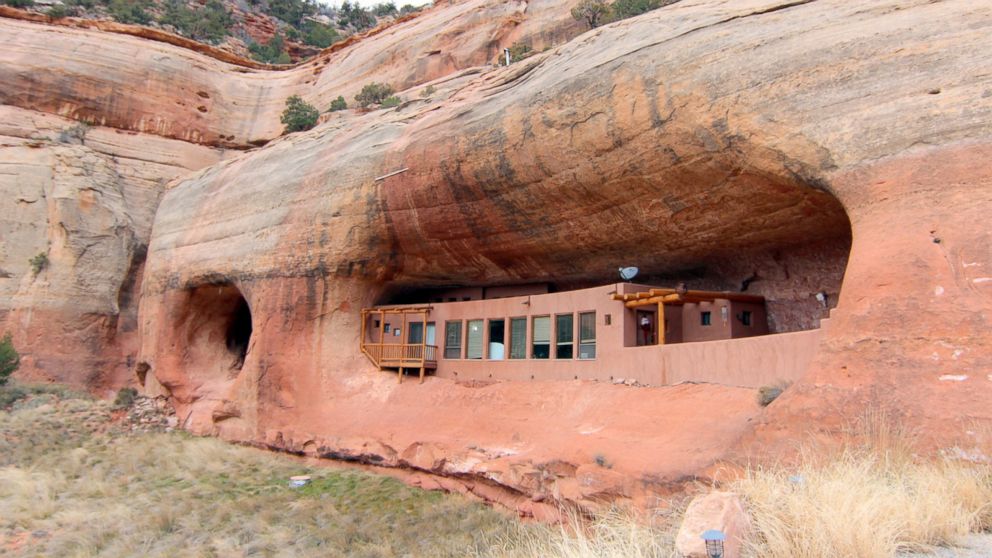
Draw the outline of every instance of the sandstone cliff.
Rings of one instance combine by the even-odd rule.
[[[515,4],[453,4],[371,43],[286,72],[245,72],[211,59],[154,45],[135,63],[86,80],[96,70],[78,60],[33,65],[43,86],[17,84],[1,100],[4,104],[82,107],[80,83],[116,83],[98,122],[211,145],[244,145],[273,139],[282,98],[297,92],[321,105],[379,75],[404,85],[438,77],[439,95],[381,113],[335,115],[311,132],[289,135],[190,174],[165,192],[156,212],[141,289],[139,370],[149,370],[147,387],[171,394],[188,429],[289,451],[427,470],[472,481],[475,490],[531,496],[517,503],[529,514],[547,497],[584,503],[603,497],[643,497],[708,468],[736,442],[740,454],[759,453],[815,429],[834,431],[869,406],[882,407],[925,433],[931,448],[960,445],[972,423],[992,420],[986,402],[992,390],[989,327],[992,253],[982,217],[992,205],[992,76],[988,70],[992,8],[968,1],[687,1],[591,32],[509,68],[457,69],[487,60],[492,48],[476,36],[474,55],[442,62],[422,32],[464,25],[481,5],[498,15]],[[809,327],[817,291],[837,300],[808,376],[762,413],[747,390],[716,385],[639,389],[583,383],[505,383],[479,387],[432,379],[423,385],[403,384],[373,372],[358,351],[358,310],[407,290],[448,283],[497,284],[547,280],[563,285],[599,281],[631,259],[655,276],[697,278],[729,289],[755,274],[754,292],[767,295],[781,330]],[[243,296],[253,324],[247,358],[240,367],[224,346],[224,326]],[[51,44],[57,32],[4,23],[20,43]],[[134,41],[76,32],[84,45]],[[595,468],[595,454],[616,455],[614,469]],[[191,102],[200,90],[215,104],[200,112]],[[107,196],[106,213],[128,218]],[[156,68],[137,81],[132,68]],[[413,57],[375,57],[402,49]]]

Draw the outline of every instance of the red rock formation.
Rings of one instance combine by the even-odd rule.
[[[508,68],[467,70],[439,80],[438,100],[409,100],[395,111],[330,116],[324,124],[191,174],[165,193],[156,214],[141,290],[139,366],[150,368],[147,387],[171,394],[188,429],[275,448],[473,479],[486,489],[587,504],[601,497],[642,500],[712,466],[739,439],[737,453],[759,453],[819,428],[831,433],[869,406],[881,406],[925,432],[930,448],[956,444],[970,422],[991,420],[989,323],[992,256],[981,214],[991,206],[992,82],[987,71],[992,10],[969,2],[687,1],[599,29]],[[675,278],[693,276],[730,289],[755,276],[751,289],[769,297],[780,330],[807,327],[816,320],[815,294],[825,290],[836,302],[814,368],[760,416],[751,392],[719,385],[640,389],[582,383],[506,383],[473,388],[434,378],[423,385],[401,384],[371,368],[358,351],[358,310],[401,292],[446,283],[494,285],[539,280],[568,285],[599,281],[633,258],[647,273]],[[156,113],[162,135],[237,144],[274,137],[281,99],[295,91],[323,104],[374,79],[406,86],[480,62],[540,20],[506,12],[539,10],[540,4],[450,4],[332,54],[319,63],[280,73],[241,73],[221,63],[168,48],[149,48],[134,67],[174,68],[167,81],[155,74],[133,88],[134,70],[125,67],[83,87],[93,70],[77,59],[33,66],[23,52],[15,60],[40,72],[36,87],[18,82],[1,102],[56,106],[105,81],[119,84],[121,105],[99,105],[106,122],[123,123]],[[19,44],[58,44],[60,31],[4,23]],[[201,121],[168,103],[202,89],[216,102]],[[230,326],[243,301],[250,307],[252,329],[244,362]],[[72,31],[84,50],[108,38],[88,31]],[[595,464],[598,453],[615,464],[611,470]],[[384,180],[374,179],[402,167],[410,170]],[[561,22],[563,7],[544,16]]]

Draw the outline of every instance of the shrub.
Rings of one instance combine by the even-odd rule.
[[[232,23],[232,19],[230,14],[219,0],[208,0],[202,8],[195,9],[191,8],[182,0],[169,0],[165,5],[163,15],[158,19],[159,23],[173,26],[179,33],[195,40],[217,43],[224,39],[229,33]]]
[[[533,49],[529,45],[522,43],[515,43],[508,49],[510,50],[511,62],[517,62],[526,58],[533,54]]]
[[[33,0],[0,0],[4,4],[17,8],[25,8],[33,6],[34,4]]]
[[[287,64],[291,62],[288,53],[285,52],[285,45],[284,40],[281,35],[276,34],[265,44],[253,43],[249,45],[249,50],[253,59],[262,62],[272,64]]]
[[[420,91],[420,97],[427,98],[431,96],[436,92],[436,88],[432,85],[429,85]]]
[[[396,15],[399,12],[394,2],[378,3],[372,9],[373,13],[378,17],[383,17]]]
[[[679,0],[615,0],[610,7],[611,14],[610,15],[612,20],[620,20],[636,16],[658,8],[666,6],[677,2]]]
[[[411,4],[405,4],[399,10],[401,15],[404,15],[422,10],[424,6],[415,6]]]
[[[138,391],[134,388],[121,388],[117,393],[116,397],[113,403],[113,407],[119,409],[130,408],[134,403],[138,395]]]
[[[69,16],[69,12],[68,8],[64,5],[54,5],[46,11],[46,15],[53,20],[62,19]]]
[[[308,45],[314,46],[320,48],[326,48],[340,40],[340,35],[336,30],[326,25],[311,21],[308,21],[305,28],[305,33],[303,36],[303,42]]]
[[[580,0],[579,4],[570,11],[574,19],[581,21],[585,21],[591,28],[595,28],[604,23],[608,20],[610,13],[610,8],[604,0]]]
[[[33,272],[33,275],[37,276],[41,271],[48,267],[49,263],[49,258],[45,252],[40,252],[33,257],[28,260]]]
[[[151,21],[151,17],[145,10],[147,3],[143,0],[110,0],[107,7],[110,14],[114,20],[122,23],[143,25],[147,24]]]
[[[329,113],[348,109],[347,104],[343,96],[339,96],[330,103]]]
[[[0,341],[0,386],[5,385],[14,371],[18,369],[20,362],[20,357],[13,345],[11,336],[8,332]]]
[[[373,27],[376,23],[376,18],[371,12],[362,7],[347,0],[344,1],[339,12],[339,23],[343,26],[348,26],[352,27],[357,31],[361,31]]]
[[[294,26],[299,26],[305,17],[313,15],[317,12],[317,6],[315,2],[304,0],[268,0],[266,13],[287,23]]]
[[[77,143],[84,146],[86,136],[89,130],[89,125],[84,122],[80,122],[80,123],[60,131],[58,141],[61,143]]]
[[[13,404],[26,398],[30,395],[29,390],[24,387],[15,384],[5,385],[0,384],[0,409],[5,409],[11,407]]]
[[[315,107],[305,102],[298,95],[293,95],[287,99],[286,107],[281,117],[281,121],[285,128],[285,133],[308,130],[315,126],[319,117],[319,112]]]
[[[391,96],[381,101],[383,102],[379,105],[383,108],[392,108],[398,106],[402,103],[402,99],[397,96]]]
[[[392,87],[388,85],[374,82],[365,85],[355,99],[363,109],[373,104],[381,104],[389,97],[393,95],[394,91]]]

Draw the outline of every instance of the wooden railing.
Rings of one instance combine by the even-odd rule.
[[[402,366],[407,367],[419,367],[423,365],[432,364],[436,365],[436,359],[437,347],[433,345],[413,344],[392,344],[364,343],[362,349],[377,366],[384,367]]]

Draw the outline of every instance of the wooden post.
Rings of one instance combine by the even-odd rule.
[[[657,323],[659,331],[658,336],[658,345],[665,345],[665,329],[666,323],[664,309],[664,302],[658,302],[658,316]]]
[[[403,368],[401,364],[398,369],[398,383],[402,383],[403,379]]]
[[[362,309],[361,321],[360,344],[360,349],[364,351],[365,347],[366,331],[367,324],[366,322],[367,314],[366,310]]]
[[[427,313],[425,310],[422,314],[422,329],[421,350],[420,383],[424,382],[426,359],[426,337]]]
[[[380,331],[379,346],[378,361],[377,363],[380,371],[384,370],[383,369],[382,362],[383,358],[384,344],[385,313],[385,311],[380,311]]]

